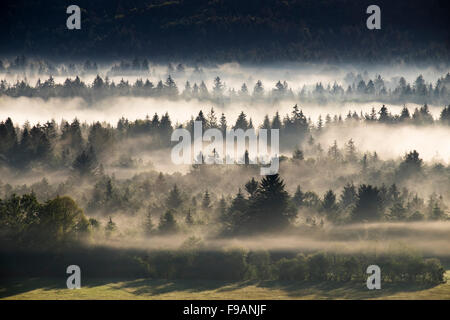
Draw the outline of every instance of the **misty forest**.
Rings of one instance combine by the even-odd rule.
[[[127,3],[112,1],[105,8],[85,2],[86,32],[72,38],[73,49],[60,38],[63,31],[49,23],[40,26],[27,13],[36,10],[47,16],[37,4],[28,4],[28,11],[8,0],[5,20],[29,31],[16,36],[12,30],[0,32],[11,44],[0,47],[0,282],[33,277],[64,278],[67,265],[80,265],[84,279],[113,279],[192,280],[314,285],[324,283],[366,290],[367,266],[379,265],[383,287],[411,291],[445,286],[450,266],[450,74],[448,49],[441,14],[436,5],[428,14],[437,16],[435,27],[424,27],[429,17],[417,10],[418,1],[396,5],[381,1],[389,9],[410,12],[418,25],[402,28],[411,22],[386,14],[386,29],[368,38],[337,3],[330,4],[326,12],[342,12],[329,21],[317,14],[327,1],[261,1],[261,5],[242,4],[242,14],[234,13],[237,1],[188,4],[184,1],[138,1]],[[231,165],[214,162],[227,156],[223,151],[192,154],[192,164],[175,164],[171,153],[178,142],[171,138],[176,129],[185,129],[193,138],[195,123],[200,123],[203,132],[213,128],[225,136],[228,130],[269,130],[279,130],[279,171],[270,175],[261,175],[262,164],[255,164],[247,145]],[[311,13],[303,21],[296,21],[296,11]],[[0,298],[9,296],[0,283]],[[145,20],[149,12],[157,16],[154,21]],[[349,6],[348,10],[356,14],[360,7]]]
[[[90,119],[48,119],[42,122],[32,119],[19,123],[9,116],[0,123],[0,143],[1,164],[0,203],[2,243],[22,250],[55,250],[110,247],[120,250],[144,250],[133,255],[133,271],[157,278],[268,279],[355,281],[364,279],[366,262],[375,258],[387,271],[384,275],[386,281],[414,281],[433,284],[443,281],[444,269],[435,257],[446,257],[448,250],[450,179],[449,155],[450,105],[438,107],[442,101],[449,101],[450,75],[440,76],[435,83],[428,83],[419,74],[410,85],[402,76],[392,88],[387,88],[380,74],[365,82],[363,74],[347,73],[344,81],[351,82],[346,90],[339,84],[313,83],[297,92],[280,80],[267,90],[259,79],[250,91],[244,82],[238,90],[227,88],[219,76],[212,79],[213,86],[208,89],[203,80],[192,85],[187,81],[181,90],[170,74],[154,86],[151,81],[138,78],[131,84],[123,78],[117,84],[96,74],[92,83],[86,83],[77,76],[69,77],[57,84],[52,76],[31,87],[25,79],[12,84],[2,80],[1,92],[3,99],[39,99],[40,103],[65,109],[64,103],[76,98],[91,102],[103,99],[149,97],[157,103],[171,100],[181,108],[186,104],[189,111],[185,121],[171,119],[171,109],[131,119],[119,113],[115,123]],[[170,165],[171,135],[174,129],[185,128],[192,133],[194,121],[200,121],[204,129],[280,129],[280,169],[277,175],[260,176],[258,164],[250,164],[248,152],[240,155],[243,164],[226,165],[214,164]],[[420,133],[429,134],[448,149],[426,150],[425,160],[421,152],[422,143],[399,154],[379,154],[380,145],[358,142],[364,130],[381,137],[380,144],[406,144],[395,136],[408,129],[407,141],[421,140]],[[259,105],[268,112],[259,124],[246,112],[246,105]],[[335,106],[322,115],[320,107],[329,105],[329,101],[352,102],[353,110]],[[302,103],[316,104],[315,119],[302,109]],[[227,108],[237,104],[243,107],[235,118],[228,116]],[[170,65],[165,73],[185,72],[183,65]],[[282,104],[289,105],[289,112],[282,114],[275,109]],[[388,102],[402,105],[397,113],[391,112]],[[18,56],[7,69],[10,73],[22,58]],[[194,66],[190,74],[197,76],[199,68]],[[373,100],[369,109],[361,104]],[[221,155],[199,154],[203,158]]]

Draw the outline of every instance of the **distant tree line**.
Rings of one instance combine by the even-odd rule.
[[[394,89],[387,89],[385,82],[379,74],[375,79],[368,79],[367,76],[348,74],[344,80],[349,85],[335,83],[325,85],[317,82],[311,89],[304,86],[299,92],[295,92],[286,81],[278,81],[273,88],[264,88],[263,83],[259,80],[249,89],[250,84],[243,83],[239,89],[227,88],[222,79],[217,76],[214,80],[213,87],[208,89],[204,81],[192,83],[187,81],[182,90],[169,73],[165,81],[161,80],[155,83],[147,79],[139,78],[133,84],[122,78],[117,84],[107,76],[103,79],[98,74],[91,84],[87,84],[78,77],[68,78],[62,83],[56,83],[52,75],[46,80],[38,80],[34,86],[30,85],[25,79],[12,84],[4,80],[0,80],[0,95],[5,95],[13,97],[39,97],[45,99],[53,97],[82,97],[89,101],[118,96],[157,97],[163,97],[169,99],[186,100],[195,99],[223,104],[235,101],[259,103],[265,100],[276,101],[287,99],[293,100],[297,99],[301,102],[311,101],[325,103],[329,101],[350,102],[379,101],[389,103],[397,103],[401,102],[446,104],[450,101],[450,72],[438,79],[435,84],[425,82],[423,76],[419,75],[413,84],[407,83],[404,77],[400,77]]]

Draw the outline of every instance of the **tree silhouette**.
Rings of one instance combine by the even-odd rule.
[[[158,227],[160,232],[164,234],[172,234],[178,231],[178,226],[174,217],[173,210],[167,210],[160,218],[159,227]]]
[[[283,181],[278,174],[266,176],[262,179],[257,190],[248,212],[248,228],[253,231],[272,231],[279,230],[288,226],[292,218],[296,217],[296,213],[292,206],[289,205],[289,195],[285,189],[285,186]]]
[[[175,184],[173,188],[170,191],[168,197],[166,201],[166,204],[169,209],[176,209],[180,207],[183,201],[181,194],[176,184]]]
[[[324,196],[324,198],[321,205],[321,211],[325,213],[327,217],[330,221],[336,221],[337,219],[338,206],[336,202],[336,197],[335,193],[331,190],[328,190]]]
[[[258,188],[259,183],[253,178],[245,184],[245,190],[249,193],[250,197],[253,197]]]
[[[399,169],[400,173],[407,177],[413,174],[415,174],[421,171],[422,167],[423,160],[419,158],[419,153],[415,150],[413,150],[405,155],[404,159],[400,164]]]
[[[352,219],[355,221],[375,221],[380,219],[382,215],[382,200],[379,189],[370,185],[359,185],[356,204],[352,212]]]
[[[191,209],[189,208],[187,213],[186,216],[185,221],[187,225],[193,225],[194,221],[191,213]]]
[[[356,203],[357,199],[357,194],[355,186],[351,183],[347,183],[344,187],[340,197],[340,205],[342,209],[346,209],[350,206]]]
[[[144,228],[144,232],[147,236],[152,234],[154,228],[154,224],[152,220],[152,216],[150,208],[149,208],[146,213],[144,222],[143,226]]]
[[[82,176],[86,176],[95,174],[98,167],[98,163],[96,155],[92,146],[90,146],[87,150],[83,150],[76,158],[73,163],[73,168]]]
[[[208,190],[206,190],[203,197],[202,202],[202,208],[205,209],[209,209],[211,204],[211,201],[210,196]]]

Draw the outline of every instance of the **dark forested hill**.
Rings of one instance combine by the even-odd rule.
[[[33,54],[59,59],[91,57],[110,59],[121,57],[145,56],[157,60],[227,61],[231,60],[255,62],[294,61],[388,61],[449,61],[449,6],[446,0],[371,1],[361,0],[182,0],[175,1],[153,0],[33,0],[2,0],[0,14],[0,55]],[[74,3],[82,8],[81,30],[66,30],[66,7]],[[372,3],[381,7],[381,30],[367,30],[366,25],[366,7]]]

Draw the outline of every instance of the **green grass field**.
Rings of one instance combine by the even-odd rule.
[[[70,290],[65,287],[65,280],[46,279],[38,278],[8,281],[0,286],[0,299],[7,299],[151,299],[255,299],[259,300],[268,299],[450,299],[450,271],[446,272],[446,283],[433,287],[429,287],[397,285],[382,285],[382,290],[368,290],[364,284],[355,283],[346,285],[329,283],[316,284],[312,283],[298,283],[274,281],[255,281],[235,282],[213,281],[178,281],[139,279],[132,280],[106,279],[99,279],[82,282],[82,288],[77,290]]]

